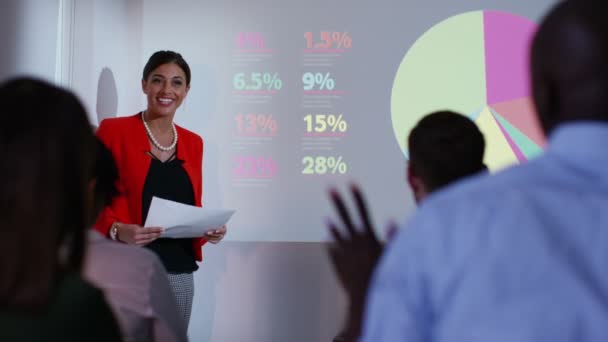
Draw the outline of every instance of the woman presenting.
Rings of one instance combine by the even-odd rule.
[[[112,152],[119,170],[119,189],[121,194],[101,215],[96,225],[99,231],[114,240],[151,249],[157,254],[168,272],[168,276],[187,329],[189,322],[194,292],[193,272],[198,268],[196,261],[202,261],[202,246],[207,242],[218,243],[226,234],[226,227],[222,225],[202,238],[171,239],[161,237],[162,227],[143,227],[153,196],[195,206],[202,206],[202,171],[203,141],[200,136],[174,124],[175,113],[187,95],[190,88],[191,75],[189,66],[179,53],[171,51],[158,51],[151,56],[143,70],[142,89],[147,98],[147,109],[132,116],[102,120],[96,134]]]

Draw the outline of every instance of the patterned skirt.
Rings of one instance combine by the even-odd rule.
[[[183,318],[186,330],[187,332],[190,319],[194,294],[194,284],[193,273],[168,273],[168,277],[170,285],[176,298],[178,309]]]

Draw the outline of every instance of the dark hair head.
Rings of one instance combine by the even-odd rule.
[[[39,80],[19,78],[0,85],[0,102],[2,106],[4,122],[0,127],[0,152],[4,159],[0,166],[0,178],[4,182],[0,189],[0,226],[3,233],[0,246],[0,306],[26,310],[38,309],[46,304],[55,281],[61,272],[80,271],[84,250],[84,237],[87,221],[87,184],[91,176],[92,160],[94,153],[94,136],[83,106],[71,93]],[[66,260],[57,260],[60,247],[64,253]]]
[[[164,50],[155,52],[149,59],[144,68],[143,73],[143,80],[147,80],[151,72],[160,66],[164,64],[168,64],[173,63],[179,66],[184,72],[186,76],[186,85],[189,86],[191,79],[191,72],[189,66],[182,56],[178,53],[173,51]]]
[[[93,177],[95,184],[93,194],[93,201],[92,222],[96,221],[97,217],[103,208],[111,204],[113,200],[119,193],[116,183],[118,180],[118,170],[112,154],[100,140],[96,137],[96,157],[93,172]]]
[[[531,54],[532,93],[539,119],[544,130],[548,135],[559,123],[578,120],[608,120],[608,62],[608,23],[602,10],[604,2],[597,0],[573,0],[561,2],[544,18],[533,40]]]
[[[463,115],[449,111],[440,111],[428,115],[419,121],[410,134],[408,140],[408,146],[411,166],[422,179],[430,192],[461,178],[486,169],[483,160],[485,145],[483,135],[473,121]]]

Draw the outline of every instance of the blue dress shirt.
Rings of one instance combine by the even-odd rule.
[[[608,123],[581,122],[562,125],[551,136],[547,151],[540,157],[526,164],[508,169],[491,176],[474,177],[431,195],[388,247],[374,275],[368,298],[366,314],[361,340],[365,342],[399,341],[514,342],[608,341]]]

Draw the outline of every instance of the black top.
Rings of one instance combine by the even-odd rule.
[[[10,310],[4,307],[0,308],[0,342],[33,342],[46,341],[79,342],[83,341],[100,342],[115,342],[122,341],[118,324],[102,292],[83,280],[79,274],[71,273],[60,277],[51,291],[49,304],[41,311],[32,313]]]
[[[193,188],[188,175],[184,168],[182,167],[183,161],[177,159],[175,153],[165,162],[160,161],[154,154],[148,152],[152,160],[143,188],[142,197],[142,224],[146,220],[151,202],[153,196],[190,205],[195,205]],[[198,269],[195,259],[193,247],[193,238],[187,238],[176,239],[170,238],[160,238],[145,246],[157,254],[168,272],[175,273],[187,273],[192,272]]]

